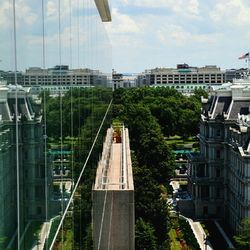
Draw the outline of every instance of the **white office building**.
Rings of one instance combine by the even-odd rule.
[[[158,68],[147,70],[143,73],[138,75],[138,85],[141,86],[167,87],[172,88],[184,93],[192,93],[196,89],[207,89],[211,86],[217,85],[219,86],[225,82],[225,72],[216,66],[210,65],[203,67],[192,67],[186,64],[178,64],[176,68]]]
[[[71,69],[66,65],[59,65],[48,69],[44,69],[37,67],[33,67],[26,70],[23,74],[23,87],[32,87],[32,93],[38,93],[42,90],[48,90],[52,94],[56,94],[60,92],[65,92],[72,88],[79,88],[95,86],[107,86],[108,83],[107,76],[103,74],[98,70],[84,69]]]

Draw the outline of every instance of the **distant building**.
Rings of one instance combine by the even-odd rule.
[[[114,90],[118,89],[119,88],[124,88],[123,75],[124,74],[118,73],[117,72],[113,70],[112,73],[112,85]]]
[[[120,88],[127,88],[136,87],[136,80],[137,76],[135,74],[131,74],[125,73],[127,74],[117,73],[117,72],[113,70],[112,75],[112,85],[114,90]]]
[[[106,139],[104,143],[102,157],[97,168],[96,179],[93,189],[93,232],[94,250],[99,249],[106,250],[110,249],[129,250],[134,250],[134,226],[135,222],[134,215],[134,190],[132,169],[129,142],[128,130],[122,126],[119,125],[108,129]]]
[[[44,153],[44,143],[42,121],[42,117],[39,113],[34,111],[34,104],[28,92],[18,85],[17,89],[18,111],[19,155],[19,176],[20,208],[20,230],[22,235],[26,227],[31,220],[45,220],[45,176]],[[16,143],[16,118],[15,114],[16,102],[16,87],[12,85],[1,85],[0,88],[0,223],[0,237],[6,238],[5,242],[6,246],[16,237],[17,223],[17,171],[16,164],[17,160]],[[16,249],[15,245],[10,245],[10,249]]]
[[[231,230],[235,232],[239,229],[239,225],[242,219],[246,217],[250,217],[250,124],[250,79],[240,79],[233,82],[230,86],[219,89],[213,92],[208,100],[203,99],[203,111],[201,116],[199,140],[200,140],[200,154],[190,154],[189,160],[190,164],[189,175],[190,184],[189,189],[194,201],[195,218],[216,218],[221,219],[228,224]]]
[[[39,67],[32,67],[28,69],[23,73],[18,71],[17,78],[17,83],[25,87],[31,87],[33,93],[38,93],[43,90],[48,90],[52,94],[57,94],[60,92],[64,92],[68,91],[71,87],[78,88],[96,86],[108,86],[108,77],[97,70],[85,69],[71,69],[66,65],[58,65],[54,67],[47,69],[43,69]],[[14,72],[6,72],[2,71],[0,75],[9,84],[15,84],[15,76]]]
[[[186,64],[178,64],[176,68],[158,68],[147,70],[143,73],[138,75],[137,81],[139,86],[162,86],[172,88],[184,93],[192,93],[196,89],[208,89],[209,86],[214,85],[220,85],[225,83],[225,71],[213,65],[209,65],[204,67],[192,67]]]
[[[228,82],[233,82],[234,79],[241,79],[245,76],[243,75],[246,74],[247,70],[246,68],[243,68],[239,69],[227,69],[225,75],[225,80],[226,84]]]
[[[12,71],[6,71],[0,70],[0,80],[2,79],[8,83],[6,84],[10,84],[15,85],[15,73]],[[18,84],[21,85],[23,85],[24,81],[23,73],[19,71],[16,74]]]

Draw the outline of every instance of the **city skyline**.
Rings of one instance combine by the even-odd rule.
[[[193,0],[177,0],[179,1],[167,0],[152,1],[146,0],[118,0],[112,2],[112,10],[113,22],[106,25],[113,48],[113,64],[117,71],[124,72],[140,72],[146,69],[158,67],[174,67],[179,63],[187,63],[194,66],[200,66],[214,64],[224,69],[229,68],[240,68],[246,66],[245,62],[237,59],[241,54],[249,51],[248,41],[250,34],[248,30],[250,10],[250,3],[244,0],[213,0],[209,1]]]
[[[246,67],[244,60],[237,60],[240,55],[249,51],[248,41],[250,34],[248,30],[250,9],[250,4],[245,0],[221,0],[217,1],[183,0],[174,1],[170,0],[151,1],[145,0],[141,1],[119,0],[112,2],[112,16],[113,22],[105,24],[107,33],[98,24],[96,29],[91,28],[90,23],[95,22],[96,10],[94,4],[89,1],[84,3],[77,0],[72,1],[70,6],[69,1],[63,0],[61,4],[61,37],[62,41],[61,64],[72,65],[72,68],[78,68],[91,67],[101,49],[105,52],[109,46],[104,44],[100,47],[100,42],[91,39],[91,33],[100,32],[103,37],[109,36],[113,50],[113,67],[119,72],[133,72],[138,73],[150,68],[161,67],[174,67],[179,63],[187,63],[194,66],[215,65],[225,69]],[[41,14],[36,10],[41,8],[41,4],[30,1],[17,0],[17,40],[18,70],[23,70],[32,66],[42,66],[42,31]],[[58,49],[58,2],[54,0],[45,0],[45,44],[46,66],[51,67],[60,64]],[[1,42],[0,69],[9,70],[13,69],[13,45],[8,41],[11,41],[12,20],[12,12],[11,5],[5,1],[0,0],[0,32]],[[106,65],[99,65],[101,71],[108,71]],[[70,56],[70,36],[71,38],[72,53]],[[20,19],[25,25],[19,25]],[[89,51],[90,44],[94,51]],[[30,45],[25,47],[24,43]]]

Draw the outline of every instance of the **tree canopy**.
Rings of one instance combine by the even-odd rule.
[[[157,246],[154,228],[150,225],[151,224],[146,222],[141,218],[139,218],[136,223],[135,230],[135,249],[140,250],[157,250]]]
[[[132,158],[133,172],[135,191],[135,210],[137,222],[136,227],[136,243],[137,249],[155,249],[152,242],[156,242],[156,249],[166,249],[166,245],[168,245],[168,234],[169,226],[168,209],[166,203],[162,196],[161,185],[168,185],[168,180],[172,177],[175,166],[173,154],[166,142],[166,137],[173,135],[188,136],[197,134],[201,107],[200,97],[206,94],[202,91],[198,91],[191,97],[184,96],[175,90],[166,88],[154,88],[146,87],[143,88],[117,89],[113,95],[113,118],[122,121],[129,130],[130,144],[132,152]],[[146,237],[150,242],[146,241]]]
[[[250,217],[248,217],[244,219],[243,220],[240,227],[239,234],[233,238],[235,239],[237,245],[237,249],[242,250],[249,250],[250,248]]]
[[[200,116],[201,105],[200,98],[202,96],[207,97],[207,93],[202,90],[196,90],[193,96],[188,97],[183,95],[175,90],[162,87],[152,88],[146,87],[144,88],[118,89],[114,92],[114,115],[120,116],[124,111],[126,112],[127,107],[131,105],[135,107],[139,107],[136,105],[141,105],[145,108],[147,108],[151,115],[156,119],[160,126],[165,137],[166,136],[178,135],[181,136],[195,136],[198,132],[198,127]],[[148,116],[148,112],[144,114]]]

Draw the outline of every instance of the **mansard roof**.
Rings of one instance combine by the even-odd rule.
[[[229,119],[232,120],[236,120],[238,119],[238,115],[248,115],[250,113],[249,110],[250,104],[250,100],[243,101],[237,100],[236,99],[233,103],[230,114],[229,115]]]
[[[246,115],[250,114],[250,77],[248,80],[244,79],[244,81],[241,79],[229,85],[228,84],[219,89],[213,91],[210,95],[209,100],[203,99],[203,118],[211,120],[219,119],[234,121],[238,120],[238,115]]]

